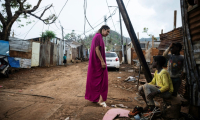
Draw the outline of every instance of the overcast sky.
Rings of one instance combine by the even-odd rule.
[[[126,6],[129,1],[127,8],[128,14],[130,18],[135,31],[140,33],[140,38],[144,37],[148,37],[146,33],[142,33],[144,27],[149,28],[149,34],[153,34],[154,36],[158,37],[161,32],[161,29],[163,29],[164,33],[172,30],[173,28],[174,10],[177,10],[177,27],[182,26],[181,17],[180,4],[179,0],[122,0]],[[78,34],[84,34],[84,0],[68,0],[68,1],[55,24],[47,25],[33,17],[30,19],[36,21],[22,28],[17,28],[18,24],[15,22],[12,28],[15,32],[15,37],[26,39],[39,37],[42,31],[49,30],[55,31],[57,37],[62,38],[62,33],[60,27],[60,23],[64,28],[64,34],[70,33],[73,29]],[[113,7],[108,9],[107,5],[106,0],[87,0],[87,12],[86,16],[93,27],[104,21],[104,17],[106,14],[107,18],[110,14],[109,9],[112,14],[116,7]],[[42,0],[41,4],[39,8],[40,8],[53,3],[54,9],[52,8],[46,12],[44,18],[54,13],[58,14],[67,0]],[[115,14],[112,18],[113,18],[113,23],[111,18],[107,20],[107,24],[111,27],[112,30],[120,31],[119,20],[119,11],[117,10]],[[130,37],[125,26],[122,22],[123,32],[123,36]],[[109,6],[117,6],[116,0],[107,0]],[[104,23],[87,33],[87,35],[96,32]],[[26,0],[34,6],[37,2],[37,0]],[[87,22],[86,27],[86,31],[90,30],[91,28]],[[37,15],[40,15],[40,9],[35,12],[38,12]],[[25,22],[28,20],[24,20],[21,22]],[[27,33],[30,29],[30,31],[27,35]],[[32,28],[33,24],[35,26]],[[114,21],[114,26],[113,24]]]

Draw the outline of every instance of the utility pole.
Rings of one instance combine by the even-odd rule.
[[[107,25],[107,22],[106,24],[107,20],[107,19],[105,14],[104,19],[105,25]],[[107,42],[106,38],[105,36],[105,47]]]
[[[122,29],[121,18],[120,9],[119,11],[119,15],[120,25],[121,37],[122,50],[122,63],[124,63],[124,53],[123,40]]]
[[[65,54],[65,44],[63,31],[63,27],[61,25],[62,33],[62,39],[64,43],[63,44],[64,50],[63,48],[64,52],[63,54]]]

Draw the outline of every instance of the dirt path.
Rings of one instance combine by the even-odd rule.
[[[86,79],[87,75],[88,62],[82,62],[65,67],[63,66],[59,66],[47,68],[40,68],[24,69],[11,75],[10,74],[10,78],[0,78],[0,87],[0,92],[0,119],[7,120],[45,120],[43,119],[52,120],[63,120],[68,117],[75,120],[97,120],[102,119],[104,115],[108,109],[103,108],[99,106],[84,99]],[[134,74],[131,72],[123,71],[123,69],[119,70],[121,71],[109,70],[109,89],[107,105],[110,106],[114,104],[123,104],[130,109],[137,105],[142,105],[134,100],[135,94],[135,83],[131,82],[127,83],[122,81],[128,77]],[[31,96],[36,95],[38,96]]]

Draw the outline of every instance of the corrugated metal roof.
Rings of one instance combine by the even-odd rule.
[[[160,34],[160,38],[161,42],[159,46],[158,47],[159,50],[164,50],[168,48],[171,43],[177,43],[178,42],[182,44],[183,46],[183,36],[182,27],[180,27],[178,28],[173,30],[169,32],[164,34]]]
[[[198,7],[188,13],[189,15],[189,27],[192,40],[193,41],[199,41],[200,39],[200,14],[199,10],[200,12],[200,7]]]

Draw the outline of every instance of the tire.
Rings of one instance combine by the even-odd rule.
[[[116,68],[117,71],[119,71],[119,68]]]

